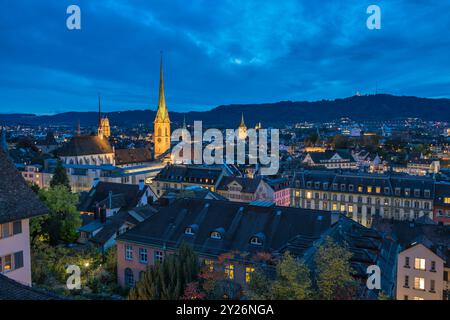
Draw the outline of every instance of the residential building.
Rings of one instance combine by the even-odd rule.
[[[49,211],[38,198],[36,194],[32,191],[3,151],[0,149],[0,170],[1,174],[0,185],[0,273],[14,280],[26,285],[31,286],[31,266],[30,251],[29,218],[45,214]]]
[[[215,192],[218,185],[221,181],[222,177],[229,174],[225,167],[216,167],[196,165],[173,165],[169,164],[161,170],[154,178],[150,186],[154,192],[158,197],[162,196],[167,190],[178,189],[184,189],[191,186],[200,186],[208,189],[211,191]]]
[[[434,221],[442,223],[446,225],[450,225],[450,183],[446,182],[437,182],[435,185],[435,193],[433,211],[433,219]]]
[[[367,298],[375,298],[378,293],[365,291],[366,270],[369,265],[378,264],[382,270],[382,288],[387,295],[392,295],[395,282],[395,266],[397,247],[394,241],[384,238],[381,233],[364,227],[341,215],[328,212],[255,203],[250,204],[227,201],[192,199],[179,199],[167,205],[142,223],[118,237],[117,242],[118,276],[119,284],[124,287],[134,286],[148,266],[163,261],[164,257],[174,252],[182,242],[188,243],[198,255],[201,262],[209,264],[218,272],[223,272],[231,280],[242,287],[247,285],[258,262],[254,259],[261,251],[279,258],[286,250],[309,263],[317,245],[330,236],[337,241],[345,242],[353,254],[351,264],[356,271],[355,278],[361,281],[362,290],[360,294]],[[241,258],[229,259],[224,265],[218,264],[217,257],[230,252],[240,252],[244,254]]]
[[[277,206],[290,206],[291,193],[290,188],[290,183],[288,179],[286,178],[266,178],[265,180],[270,187],[272,188],[273,192],[273,200]]]
[[[345,172],[337,172],[314,170],[303,170],[294,176],[291,186],[291,206],[309,209],[334,211],[343,213],[365,226],[370,227],[374,216],[398,220],[413,220],[425,215],[433,219],[434,180],[430,178],[401,175],[374,174]]]
[[[320,167],[328,169],[357,169],[357,163],[353,156],[349,152],[339,151],[331,151],[330,150],[323,152],[308,152],[303,159],[302,163],[308,166],[315,167]]]
[[[272,188],[260,177],[253,178],[249,178],[229,176],[224,176],[221,180],[217,187],[217,193],[231,201],[244,202],[251,202],[257,200],[273,202],[274,200],[274,192]]]

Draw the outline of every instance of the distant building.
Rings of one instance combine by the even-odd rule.
[[[303,164],[314,167],[323,167],[327,169],[357,169],[357,163],[351,153],[342,151],[326,151],[324,152],[308,152],[302,160]]]
[[[290,206],[290,200],[291,196],[290,187],[290,183],[288,179],[286,178],[267,178],[265,180],[270,187],[271,187],[273,191],[273,195],[274,199],[273,200],[277,206]]]
[[[178,189],[182,190],[192,186],[201,186],[215,192],[218,185],[222,177],[229,174],[224,167],[218,167],[190,165],[171,165],[169,164],[157,174],[150,185],[152,189],[158,197],[162,196],[167,190]]]
[[[39,200],[36,194],[32,191],[3,151],[0,149],[0,170],[1,174],[0,185],[0,273],[14,280],[26,285],[31,286],[31,274],[30,242],[29,227],[29,219],[33,217],[46,214],[48,210]]]
[[[221,195],[231,201],[244,202],[251,202],[257,200],[272,202],[274,201],[274,192],[272,188],[260,177],[250,178],[228,176],[222,178],[217,188],[217,193]]]
[[[324,210],[340,212],[352,218],[365,226],[370,227],[374,217],[379,216],[385,218],[399,220],[413,220],[423,216],[433,218],[434,181],[430,178],[420,177],[357,173],[346,172],[338,173],[327,171],[306,170],[295,174],[291,186],[291,206],[319,210]]]

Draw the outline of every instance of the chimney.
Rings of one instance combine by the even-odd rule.
[[[100,208],[100,221],[102,224],[106,223],[106,208],[104,207],[102,208]]]
[[[142,191],[144,190],[145,186],[144,180],[140,179],[142,180],[139,180],[139,190]]]
[[[99,178],[94,178],[92,184],[92,188],[96,188],[96,186],[97,186],[99,182]]]
[[[109,209],[112,209],[112,195],[113,195],[112,191],[109,191],[108,198],[108,203]]]

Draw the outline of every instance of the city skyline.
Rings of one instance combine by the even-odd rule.
[[[267,103],[285,100],[310,101],[348,97],[359,91],[366,94],[378,92],[434,98],[448,96],[446,89],[450,81],[444,70],[450,59],[445,54],[450,44],[439,37],[439,28],[445,29],[449,18],[442,14],[445,4],[431,6],[420,1],[379,2],[382,15],[381,30],[368,30],[366,24],[368,3],[348,2],[344,4],[329,4],[323,9],[307,1],[290,1],[279,4],[248,1],[244,4],[224,3],[206,6],[194,1],[188,7],[180,2],[168,4],[161,2],[126,4],[121,1],[78,2],[81,12],[81,30],[68,30],[64,22],[67,18],[66,9],[71,3],[43,1],[41,6],[30,11],[25,0],[11,5],[0,14],[0,29],[4,50],[0,53],[2,72],[0,81],[3,85],[0,91],[2,113],[22,113],[52,114],[67,111],[91,111],[95,109],[97,92],[101,92],[105,111],[157,109],[158,66],[159,53],[163,49],[166,65],[167,104],[173,112],[204,111],[225,104]],[[432,19],[433,25],[422,23]]]

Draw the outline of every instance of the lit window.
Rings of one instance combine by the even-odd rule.
[[[444,200],[445,205],[446,204],[450,204],[450,197],[445,197]]]
[[[358,186],[358,192],[363,192],[363,187],[362,186]]]
[[[381,187],[376,187],[376,193],[380,193],[381,191]]]
[[[349,213],[353,213],[353,206],[351,205],[348,206],[348,211]]]
[[[234,265],[232,264],[227,264],[225,267],[225,275],[226,275],[228,279],[233,280],[234,280]]]
[[[340,210],[341,212],[345,212],[346,210],[346,206],[344,205],[340,205]]]
[[[214,262],[213,260],[205,259],[204,262],[205,266],[207,266],[209,272],[213,272],[214,270]]]
[[[415,269],[420,270],[425,270],[425,259],[419,258],[415,258]]]
[[[312,194],[309,190],[306,194],[306,198],[309,199],[313,198],[312,197]]]
[[[424,300],[424,298],[418,297],[414,297],[414,300]]]
[[[338,204],[334,203],[332,205],[332,211],[337,211],[337,205]]]
[[[416,277],[414,279],[414,289],[423,290],[425,290],[425,280],[424,278]]]
[[[370,186],[367,187],[367,192],[370,193],[372,192],[372,187]]]
[[[246,267],[246,272],[245,277],[246,283],[249,283],[251,280],[251,274],[256,270],[252,267]]]

